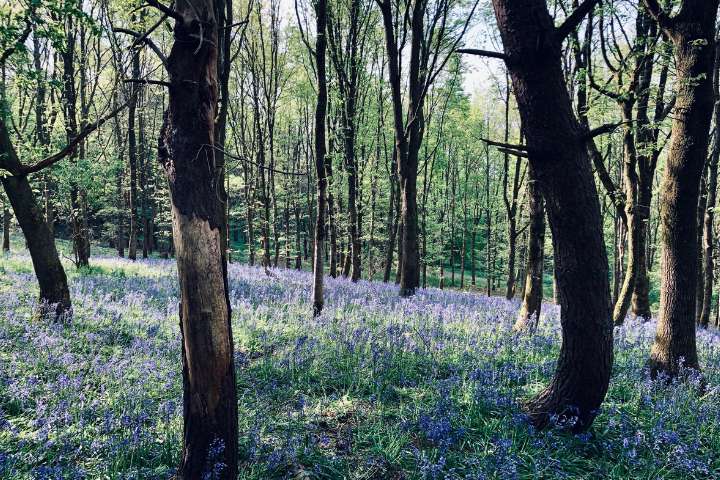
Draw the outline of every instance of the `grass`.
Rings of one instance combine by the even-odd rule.
[[[539,433],[525,422],[520,404],[541,389],[551,377],[559,345],[558,311],[548,305],[536,335],[516,335],[510,330],[518,304],[473,293],[428,289],[409,300],[398,299],[395,285],[327,279],[325,313],[315,320],[309,315],[309,274],[275,269],[269,276],[259,269],[232,264],[230,270],[240,429],[240,478],[251,480],[296,478],[341,479],[683,478],[720,478],[720,404],[718,396],[720,341],[716,332],[700,332],[697,340],[709,389],[702,397],[686,384],[663,385],[646,379],[644,368],[655,325],[631,323],[615,331],[615,367],[608,398],[589,435],[573,436],[561,425]],[[179,461],[182,427],[176,279],[173,260],[127,261],[106,256],[92,259],[93,268],[80,272],[68,267],[75,310],[73,323],[58,326],[33,316],[36,288],[29,258],[18,250],[0,261],[0,479],[169,479]]]

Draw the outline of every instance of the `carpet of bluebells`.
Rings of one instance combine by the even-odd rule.
[[[590,433],[573,436],[563,424],[539,433],[526,423],[521,402],[539,391],[552,375],[559,344],[558,309],[545,305],[538,333],[531,335],[511,332],[518,304],[473,293],[429,289],[408,300],[398,299],[396,286],[370,281],[326,280],[326,311],[317,319],[309,315],[310,274],[302,272],[261,269],[232,264],[229,270],[235,341],[240,435],[240,479],[348,479],[683,478],[720,478],[720,338],[715,331],[699,332],[698,343],[708,387],[702,394],[686,383],[668,385],[648,380],[644,370],[655,325],[631,322],[615,331],[615,367],[608,398]],[[92,269],[79,273],[68,267],[75,313],[71,323],[55,324],[35,316],[36,286],[28,256],[17,252],[0,260],[0,479],[163,479],[171,477],[178,462],[182,431],[180,351],[177,317],[178,291],[174,261],[94,258]],[[215,478],[224,465],[211,461],[216,452],[209,451],[207,479]]]

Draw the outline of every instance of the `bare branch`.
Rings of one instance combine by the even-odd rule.
[[[160,80],[144,79],[138,79],[132,78],[134,79],[124,79],[123,82],[125,83],[146,84],[163,86],[169,88],[172,86],[169,82]]]
[[[128,29],[124,28],[113,28],[113,31],[119,33],[124,33],[137,38],[133,44],[134,45],[137,43],[144,43],[154,51],[161,61],[166,68],[167,66],[167,58],[154,41],[148,37],[148,34],[152,29],[142,34],[133,30]]]
[[[463,54],[467,54],[486,57],[500,59],[504,61],[508,61],[508,57],[506,54],[499,52],[484,50],[480,49],[466,48],[455,49],[455,52]]]
[[[10,172],[17,176],[23,176],[40,171],[54,164],[70,155],[75,151],[82,141],[106,122],[119,114],[124,109],[128,106],[130,99],[103,117],[88,125],[69,143],[60,151],[30,166],[23,166],[17,171]]]
[[[489,145],[509,149],[511,150],[526,151],[528,150],[527,146],[518,144],[512,144],[490,140],[491,139],[480,138],[480,140]]]
[[[601,1],[599,0],[584,0],[584,2],[577,7],[565,20],[560,26],[555,29],[555,36],[561,41],[565,39],[572,31],[574,31],[587,14]]]

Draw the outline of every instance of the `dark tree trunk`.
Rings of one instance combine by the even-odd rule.
[[[223,259],[222,227],[224,223],[224,203],[219,191],[222,187],[222,171],[215,162],[215,140],[214,127],[218,102],[217,58],[218,32],[214,0],[187,0],[176,3],[178,17],[175,22],[173,47],[168,58],[169,87],[169,104],[160,134],[158,158],[164,168],[169,183],[173,217],[173,235],[181,294],[180,317],[182,344],[184,400],[183,448],[178,476],[187,480],[201,478],[217,463],[226,464],[217,478],[234,480],[237,476],[238,441],[236,392],[226,266]]]
[[[77,37],[76,25],[72,15],[67,15],[65,30],[66,40],[65,47],[61,54],[63,62],[63,96],[65,119],[66,139],[68,144],[72,143],[78,134],[75,79],[75,49]],[[83,203],[83,193],[75,178],[71,180],[70,194],[71,206],[71,221],[73,241],[73,246],[77,268],[89,266],[89,240],[86,226],[85,211]],[[73,162],[76,158],[74,152],[70,157]]]
[[[71,313],[71,302],[66,275],[61,263],[54,241],[45,221],[42,208],[38,204],[28,180],[26,176],[2,176],[2,183],[24,236],[28,247],[39,286],[40,294],[40,300],[47,306],[53,306],[56,319],[66,313]],[[13,171],[19,169],[21,165],[6,128],[4,121],[0,117],[0,165],[4,170]],[[9,212],[4,214],[5,220],[5,227],[9,227]]]
[[[138,217],[137,215],[138,207],[138,150],[135,124],[138,99],[138,84],[132,84],[131,99],[128,108],[128,128],[127,132],[128,138],[129,184],[129,221],[130,227],[129,231],[128,258],[135,261],[137,257]],[[140,67],[139,52],[136,51],[132,58],[132,78],[140,78]]]
[[[545,225],[545,218],[544,205],[541,192],[533,171],[530,169],[530,177],[527,186],[529,218],[529,233],[528,238],[526,272],[522,304],[515,324],[513,328],[517,331],[527,330],[534,331],[537,327],[540,315],[543,296],[544,247]]]
[[[3,252],[10,252],[10,238],[11,218],[11,214],[8,208],[4,206],[3,211],[3,242],[2,246]]]
[[[716,202],[718,166],[720,158],[720,115],[720,42],[716,38],[715,53],[715,63],[713,79],[713,90],[715,102],[713,115],[715,127],[714,134],[713,149],[710,156],[708,170],[707,201],[707,207],[704,213],[703,243],[704,275],[702,306],[700,317],[700,325],[704,327],[709,325],[712,306],[712,296],[714,280],[714,211]]]
[[[613,356],[608,266],[603,239],[599,202],[589,158],[586,150],[583,130],[574,116],[561,65],[561,44],[567,30],[555,27],[544,0],[492,0],[497,20],[527,143],[529,159],[545,199],[553,240],[561,315],[562,343],[555,375],[550,385],[527,405],[531,420],[538,426],[546,426],[553,415],[561,422],[572,422],[572,429],[578,431],[589,428],[608,389]]]
[[[675,84],[676,96],[669,153],[666,162],[660,197],[661,247],[661,289],[659,317],[655,342],[651,350],[650,363],[652,375],[663,372],[671,376],[678,375],[682,363],[686,368],[699,369],[695,333],[695,312],[698,261],[697,225],[694,219],[697,211],[699,188],[707,154],[708,136],[712,111],[712,79],[714,59],[713,44],[718,5],[718,0],[684,0],[677,16],[668,17],[655,0],[644,0],[645,5],[673,43],[677,77]]]
[[[315,58],[318,86],[318,92],[315,115],[315,167],[317,178],[317,209],[315,229],[313,268],[313,288],[312,293],[313,313],[316,317],[321,313],[324,305],[323,292],[323,278],[324,274],[323,253],[323,248],[326,236],[325,216],[327,207],[327,179],[326,174],[330,161],[326,152],[327,85],[326,68],[326,58],[327,40],[326,36],[327,16],[327,0],[318,0],[315,4],[317,38],[315,52]]]

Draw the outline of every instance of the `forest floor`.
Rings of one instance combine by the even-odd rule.
[[[609,395],[590,433],[572,436],[563,424],[538,433],[523,418],[521,402],[539,391],[552,375],[560,339],[557,307],[545,306],[538,333],[518,335],[511,331],[518,304],[473,293],[428,289],[407,300],[399,299],[394,284],[327,279],[325,313],[314,320],[309,314],[310,274],[276,269],[268,275],[261,269],[232,264],[229,270],[235,341],[240,434],[240,479],[324,478],[328,479],[643,478],[720,478],[720,338],[715,331],[698,332],[698,346],[709,388],[702,397],[686,384],[666,385],[648,380],[643,369],[656,325],[631,322],[615,331],[615,366]],[[55,324],[34,316],[36,284],[28,254],[16,251],[0,260],[0,479],[168,479],[178,462],[182,427],[181,377],[175,265],[173,260],[127,260],[108,257],[92,257],[93,269],[80,273],[68,265],[75,315],[69,324]]]

